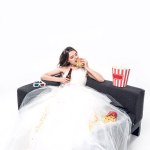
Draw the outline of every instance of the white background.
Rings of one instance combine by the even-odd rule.
[[[99,0],[22,0],[1,0],[0,3],[0,80],[0,113],[1,121],[0,136],[1,148],[4,144],[10,127],[14,120],[17,110],[17,101],[16,92],[17,88],[26,84],[39,80],[41,75],[46,72],[55,68],[58,62],[59,56],[63,49],[68,46],[74,47],[78,52],[80,56],[87,59],[90,67],[101,73],[107,81],[112,79],[111,69],[113,65],[125,66],[131,68],[128,84],[133,86],[142,88],[146,91],[145,95],[144,110],[141,134],[139,137],[132,136],[131,143],[129,149],[132,150],[137,150],[146,149],[148,145],[148,140],[150,132],[150,122],[149,117],[150,111],[150,74],[148,65],[150,57],[149,57],[148,52],[150,48],[150,4],[149,0],[127,0],[123,1],[119,0],[109,0],[105,1]]]

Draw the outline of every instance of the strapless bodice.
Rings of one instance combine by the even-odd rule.
[[[72,70],[71,77],[71,79],[69,83],[70,84],[85,85],[87,80],[86,73],[87,75],[87,71],[81,68],[82,69],[78,68],[80,69]],[[63,76],[65,77],[68,73],[68,72],[69,71],[65,72]]]

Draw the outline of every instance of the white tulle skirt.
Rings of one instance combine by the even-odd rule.
[[[69,85],[62,87],[47,87],[37,90],[33,91],[26,96],[23,102],[21,109],[19,110],[18,119],[14,130],[14,134],[9,145],[9,150],[127,150],[128,141],[130,136],[131,122],[129,116],[124,112],[115,107],[110,104],[110,99],[106,96],[90,88],[85,86],[73,85]],[[109,111],[113,111],[117,112],[117,120],[114,122],[105,123],[102,119]]]

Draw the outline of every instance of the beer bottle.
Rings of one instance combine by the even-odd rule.
[[[66,77],[66,78],[71,79],[72,68],[70,68],[70,69]]]

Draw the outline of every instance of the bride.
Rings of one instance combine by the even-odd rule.
[[[111,100],[105,95],[89,87],[85,86],[86,82],[86,77],[87,75],[96,80],[100,82],[104,82],[104,78],[101,75],[90,68],[86,59],[81,58],[79,59],[77,51],[73,47],[68,47],[60,54],[59,64],[58,68],[43,75],[42,75],[41,79],[44,80],[60,82],[62,84],[58,87],[47,86],[33,91],[28,94],[24,99],[21,107],[19,111],[18,117],[15,130],[9,146],[8,150],[127,150],[128,142],[130,136],[131,122],[129,116],[123,111],[110,104]],[[55,77],[54,74],[62,74],[62,77]],[[67,77],[68,71],[70,73]]]

